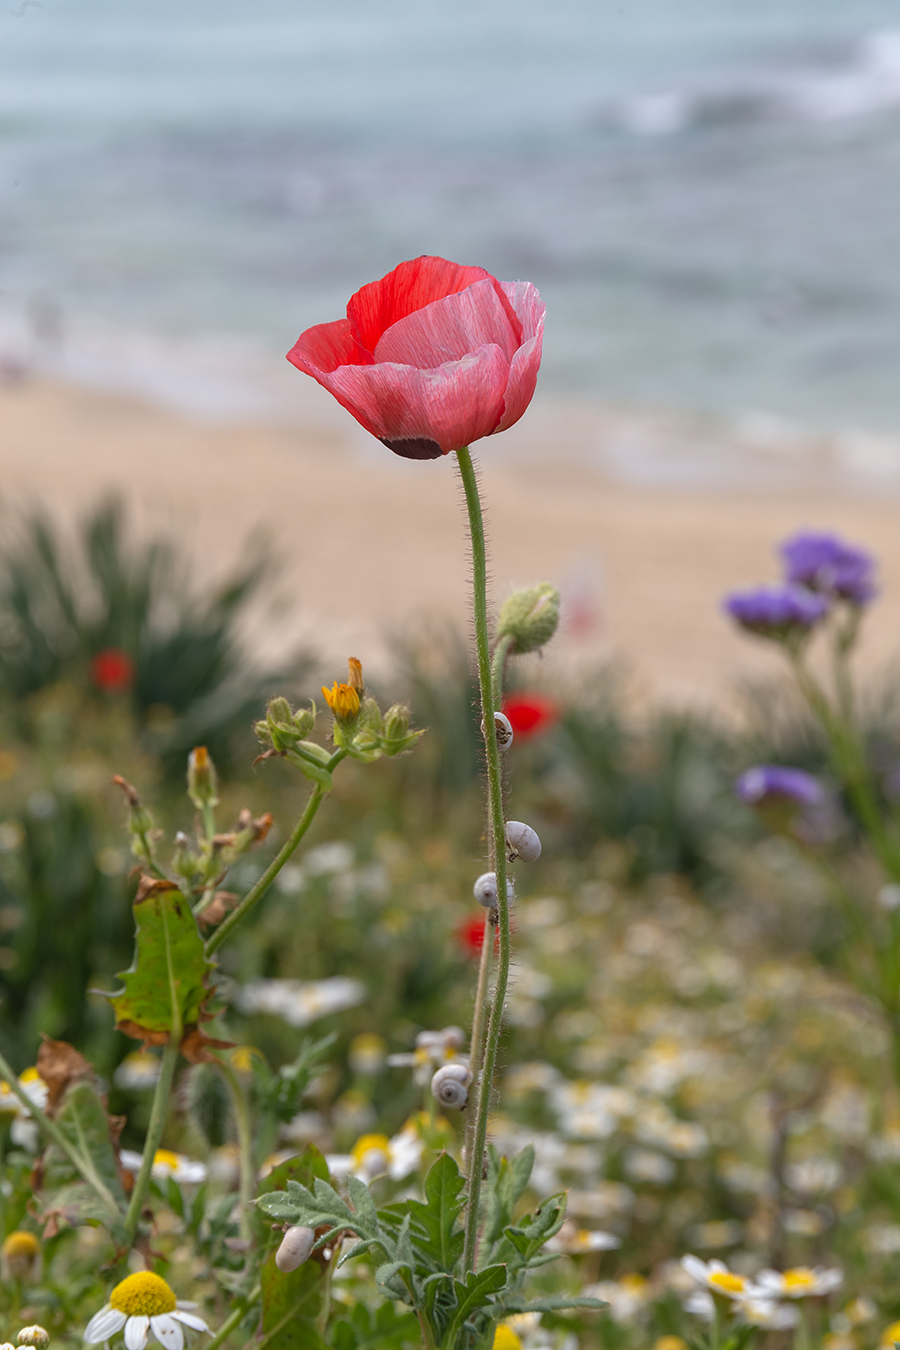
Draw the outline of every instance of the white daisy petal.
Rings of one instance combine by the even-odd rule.
[[[184,1350],[184,1335],[181,1327],[171,1314],[162,1314],[151,1317],[150,1322],[151,1328],[157,1340],[169,1350]]]
[[[117,1333],[125,1324],[127,1319],[125,1314],[107,1305],[91,1319],[83,1334],[84,1341],[90,1344],[98,1344],[108,1339]]]
[[[145,1315],[134,1315],[129,1317],[126,1323],[124,1337],[126,1350],[144,1350],[147,1343],[150,1318]]]
[[[183,1310],[183,1305],[170,1315],[170,1316],[192,1329],[205,1332],[211,1334],[209,1327],[201,1318]]]

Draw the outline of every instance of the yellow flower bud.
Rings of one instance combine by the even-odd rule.
[[[331,690],[322,685],[322,692],[327,704],[338,720],[345,722],[355,719],[360,709],[360,697],[356,689],[350,684],[335,682]]]

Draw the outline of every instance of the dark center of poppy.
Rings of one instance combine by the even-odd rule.
[[[419,438],[383,439],[383,443],[395,453],[402,457],[417,460],[427,460],[439,458],[443,453],[438,443],[431,438]]]

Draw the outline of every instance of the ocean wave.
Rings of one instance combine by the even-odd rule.
[[[641,136],[667,136],[708,125],[722,126],[788,119],[817,123],[851,120],[900,108],[900,29],[884,29],[867,33],[839,62],[811,63],[786,71],[745,71],[724,82],[689,88],[657,91],[624,99],[612,111],[612,120],[622,129]]]

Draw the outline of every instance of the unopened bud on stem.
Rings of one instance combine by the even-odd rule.
[[[547,582],[535,587],[526,588],[516,592],[507,599],[501,609],[498,626],[498,636],[512,638],[511,654],[523,654],[540,649],[554,636],[559,622],[560,597],[558,590]]]
[[[204,807],[215,807],[218,803],[217,778],[215,767],[205,746],[198,746],[191,751],[188,760],[187,780],[189,797],[196,808],[201,811]]]

